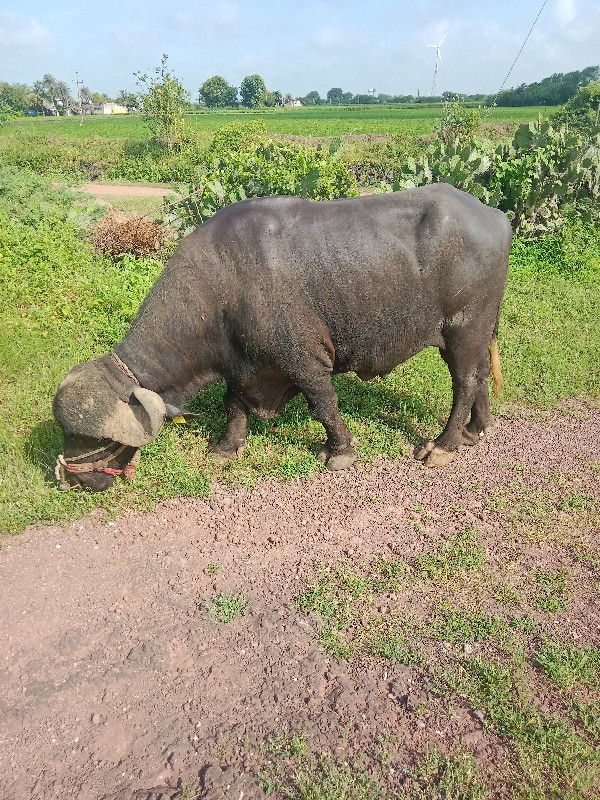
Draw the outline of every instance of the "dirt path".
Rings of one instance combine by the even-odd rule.
[[[162,197],[170,195],[178,195],[172,188],[168,187],[137,185],[115,184],[105,184],[93,182],[81,185],[78,189],[86,193],[96,196],[104,197],[117,196],[144,197]]]
[[[253,491],[217,489],[214,499],[171,501],[151,514],[133,514],[113,523],[94,515],[69,527],[31,528],[0,551],[0,640],[4,667],[0,672],[0,796],[5,800],[41,799],[122,800],[181,797],[181,781],[209,798],[263,798],[255,773],[264,739],[280,731],[304,732],[313,747],[344,758],[363,754],[377,760],[381,755],[380,731],[393,731],[397,748],[388,768],[391,781],[431,745],[446,751],[466,745],[483,764],[502,760],[502,746],[464,706],[449,718],[431,716],[422,721],[403,697],[427,688],[423,669],[372,659],[335,663],[316,642],[316,619],[297,610],[293,601],[318,564],[383,556],[409,559],[467,523],[478,526],[493,564],[505,522],[488,507],[491,494],[509,486],[517,470],[534,492],[559,472],[570,475],[584,493],[597,492],[589,462],[600,461],[600,413],[585,408],[572,416],[553,415],[544,420],[502,420],[491,440],[463,452],[458,463],[443,471],[427,471],[410,459],[284,484],[266,482]],[[248,594],[248,613],[225,625],[207,612],[207,601],[219,592]],[[574,603],[552,623],[574,627],[583,638],[599,626],[599,607]],[[550,563],[552,551],[534,543],[522,550],[530,565]]]

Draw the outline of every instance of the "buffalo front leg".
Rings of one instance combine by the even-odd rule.
[[[487,400],[487,381],[489,373],[489,363],[486,344],[485,348],[474,350],[465,331],[458,337],[458,341],[451,341],[445,350],[440,350],[442,357],[446,362],[452,377],[453,397],[452,409],[446,425],[441,434],[434,440],[427,442],[415,452],[415,458],[428,467],[445,466],[454,460],[464,441],[467,418],[471,409],[475,408],[475,421],[478,426],[485,415],[486,407],[489,414],[489,405],[483,397],[483,389]]]
[[[223,462],[237,458],[244,449],[246,442],[248,422],[248,411],[245,405],[229,388],[224,397],[224,404],[227,416],[227,427],[223,437],[209,446],[209,450],[218,462]]]
[[[318,455],[318,459],[326,464],[327,468],[334,471],[350,467],[356,459],[356,453],[353,447],[355,440],[342,418],[339,412],[337,396],[329,374],[309,387],[300,387],[307,399],[310,411],[315,418],[322,423],[327,434],[327,441]]]

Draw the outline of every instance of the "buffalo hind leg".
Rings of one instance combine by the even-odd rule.
[[[467,418],[472,408],[475,415],[474,426],[479,425],[485,416],[486,408],[489,414],[489,400],[486,407],[487,393],[487,381],[489,374],[489,359],[486,341],[483,347],[473,346],[472,341],[482,341],[482,337],[475,332],[462,329],[449,336],[447,347],[439,350],[449,369],[452,378],[453,400],[451,412],[444,430],[436,439],[427,442],[415,452],[415,458],[428,467],[445,466],[453,460],[463,444]],[[486,392],[484,400],[483,391],[484,387]]]
[[[323,424],[327,435],[327,441],[318,455],[318,459],[326,464],[327,468],[334,471],[350,467],[356,459],[356,454],[354,447],[355,440],[339,413],[338,399],[329,374],[309,387],[299,387],[305,395],[312,415]]]
[[[486,380],[477,393],[471,412],[470,420],[463,430],[462,439],[463,444],[470,445],[474,445],[480,442],[488,431],[493,427],[494,420],[490,410],[488,387]]]
[[[248,422],[248,410],[244,404],[229,388],[224,397],[224,404],[227,416],[227,427],[223,437],[209,446],[209,450],[217,462],[225,462],[237,458],[245,448]]]

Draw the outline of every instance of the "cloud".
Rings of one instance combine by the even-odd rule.
[[[555,8],[555,15],[560,25],[566,26],[571,24],[577,16],[576,0],[557,0]]]
[[[33,18],[10,12],[0,12],[0,46],[8,50],[26,50],[49,44],[53,41],[51,34]]]

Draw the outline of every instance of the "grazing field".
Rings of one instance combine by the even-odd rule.
[[[395,105],[382,107],[366,106],[322,107],[290,109],[267,109],[260,111],[208,111],[188,115],[187,120],[193,130],[202,135],[212,134],[219,128],[237,120],[245,121],[260,120],[265,122],[270,133],[309,137],[328,137],[373,134],[392,136],[405,135],[423,135],[431,132],[442,111],[441,106]],[[82,138],[93,136],[108,138],[142,138],[146,133],[143,118],[139,115],[85,117],[82,125],[77,118],[36,118],[19,120],[0,128],[0,137],[13,134],[17,131],[26,131],[28,135]],[[555,109],[540,107],[483,109],[482,114],[485,122],[516,124],[536,119],[539,114],[546,115]]]
[[[115,150],[143,160],[151,151],[140,118],[101,119],[77,120],[32,120],[0,129],[0,182],[0,540],[0,640],[7,642],[0,678],[0,794],[3,800],[55,797],[103,800],[596,800],[600,776],[600,447],[600,231],[569,208],[559,229],[535,239],[515,236],[498,337],[506,391],[493,405],[498,425],[482,443],[464,450],[446,470],[426,470],[411,457],[421,439],[439,434],[450,408],[451,380],[437,350],[426,350],[385,378],[363,383],[354,373],[335,377],[341,413],[357,440],[358,462],[351,470],[328,474],[316,457],[325,433],[298,396],[275,421],[251,418],[247,449],[237,461],[223,466],[210,459],[207,443],[224,432],[223,384],[213,385],[188,405],[202,417],[183,425],[167,424],[154,443],[143,448],[138,474],[101,495],[59,491],[53,469],[64,442],[50,411],[57,384],[73,365],[107,352],[120,340],[162,268],[174,243],[147,257],[107,256],[95,249],[94,231],[110,207],[64,185],[112,158]],[[416,138],[432,129],[434,109],[305,109],[261,114],[271,132],[315,137],[381,133]],[[229,114],[205,114],[190,120],[208,141]],[[120,197],[114,206],[153,215],[156,199]],[[513,125],[537,109],[496,110],[498,124]]]

